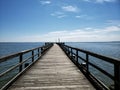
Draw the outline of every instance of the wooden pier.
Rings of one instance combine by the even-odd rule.
[[[30,68],[14,82],[8,89],[9,90],[95,90],[95,89],[92,85],[87,79],[76,66],[65,54],[60,47],[56,44],[54,44],[53,47],[48,50],[45,55],[40,58],[42,59],[40,59]]]

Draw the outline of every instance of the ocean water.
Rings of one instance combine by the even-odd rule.
[[[120,42],[89,42],[79,43],[81,42],[72,43],[68,42],[70,43],[64,43],[67,45],[75,47],[89,51],[99,54],[113,58],[120,60]],[[114,65],[104,61],[100,59],[98,59],[94,57],[90,56],[89,59],[90,62],[100,67],[104,70],[108,72],[109,73],[114,76]],[[102,73],[96,69],[91,66],[89,66],[89,71],[100,80],[108,86],[108,87],[114,84],[113,80],[112,80]],[[84,58],[85,58],[85,54],[83,53],[79,53],[80,56]],[[79,63],[83,63],[83,61],[79,59]]]
[[[31,49],[34,48],[44,45],[44,43],[40,42],[26,42],[28,43],[22,42],[23,43],[19,42],[15,43],[17,42],[0,42],[0,57],[4,56],[15,53],[25,50]]]

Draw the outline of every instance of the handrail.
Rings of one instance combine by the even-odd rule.
[[[63,46],[74,49],[80,51],[84,53],[86,53],[92,56],[96,57],[100,59],[108,62],[116,64],[114,63],[116,63],[120,64],[120,60],[113,58],[112,58],[102,55],[92,52],[85,50],[73,47],[66,45]]]
[[[0,63],[12,58],[15,57],[19,56],[20,54],[24,54],[37,49],[40,48],[44,47],[42,46],[40,47],[34,48],[26,50],[16,53],[6,56],[0,57]]]
[[[0,58],[0,63],[8,61],[15,58],[15,57],[19,57],[19,63],[18,63],[4,71],[5,72],[0,73],[0,78],[4,77],[4,75],[6,75],[10,72],[19,67],[19,73],[15,76],[0,89],[5,90],[15,81],[16,77],[17,79],[24,71],[25,70],[35,63],[42,55],[44,55],[47,50],[51,47],[52,47],[53,43],[44,43],[46,44],[40,47],[34,48],[27,50],[23,51],[13,54],[6,56]],[[31,53],[31,55],[25,59],[23,59],[23,55],[28,53]],[[28,65],[23,67],[23,64],[24,66],[26,61],[27,63],[28,59],[30,61],[31,59],[31,64]],[[37,53],[33,53],[36,51],[37,49]],[[13,78],[15,77],[15,79]]]
[[[110,88],[105,85],[104,84],[103,82],[98,79],[94,76],[93,75],[91,71],[89,70],[89,66],[92,66],[93,67],[104,74],[105,75],[114,81],[114,90],[120,90],[120,60],[112,58],[102,55],[98,54],[85,50],[73,47],[66,45],[63,43],[57,43],[63,50],[66,54],[78,67],[86,76],[89,80],[90,78],[90,81],[94,82],[96,86],[96,83],[99,83],[98,86],[95,87],[99,89],[101,87],[105,89],[106,90],[110,90]],[[108,72],[99,66],[95,65],[95,64],[90,62],[89,57],[90,56],[91,56],[99,59],[112,64],[114,65],[114,75],[112,75]],[[82,53],[86,54],[85,59],[80,56],[78,52],[82,52]],[[85,65],[84,65],[78,61],[81,60],[85,62]],[[73,51],[74,49],[74,53]]]

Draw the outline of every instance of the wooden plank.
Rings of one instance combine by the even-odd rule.
[[[93,86],[90,83],[80,71],[69,59],[59,47],[58,45],[54,44],[54,45],[40,60],[36,63],[23,75],[15,82],[12,85],[8,90],[95,90]]]

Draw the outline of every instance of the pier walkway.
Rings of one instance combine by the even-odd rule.
[[[46,54],[39,60],[28,70],[16,81],[10,86],[8,90],[95,90],[93,86],[91,84],[81,72],[73,63],[65,54],[60,47],[56,44],[54,44],[52,48],[50,48]]]

